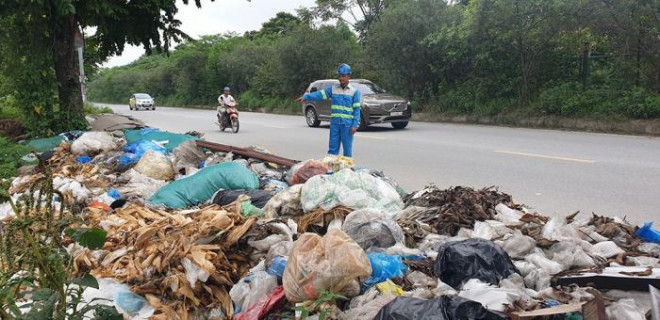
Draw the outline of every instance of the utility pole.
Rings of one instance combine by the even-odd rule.
[[[83,105],[86,101],[86,85],[84,71],[83,48],[84,50],[84,40],[83,36],[78,28],[76,28],[76,33],[74,37],[74,46],[78,54],[79,72],[81,91]]]

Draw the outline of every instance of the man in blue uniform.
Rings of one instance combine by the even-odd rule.
[[[353,136],[357,131],[360,121],[360,92],[348,83],[351,77],[352,71],[350,66],[346,64],[341,64],[337,70],[339,83],[324,90],[306,94],[296,100],[299,102],[308,101],[317,101],[331,99],[331,115],[329,145],[328,155],[339,155],[340,144],[343,148],[343,155],[348,158],[352,158],[352,152]]]

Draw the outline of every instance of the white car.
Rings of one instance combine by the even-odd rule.
[[[129,100],[129,106],[130,110],[138,110],[142,109],[149,110],[155,110],[155,103],[153,98],[149,94],[141,93],[133,94]]]

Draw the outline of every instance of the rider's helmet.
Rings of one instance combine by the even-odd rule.
[[[229,86],[225,86],[223,90],[224,91],[230,91],[230,87]]]
[[[337,74],[340,75],[348,75],[352,74],[352,70],[350,66],[347,64],[342,64],[338,67]]]

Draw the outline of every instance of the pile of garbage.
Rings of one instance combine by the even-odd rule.
[[[660,316],[660,234],[650,223],[638,228],[617,217],[588,216],[546,217],[514,202],[511,196],[490,188],[478,190],[461,186],[443,190],[432,185],[408,194],[383,173],[354,165],[345,159],[332,157],[300,162],[276,156],[259,147],[241,148],[208,143],[196,135],[175,134],[128,121],[92,126],[98,130],[60,138],[38,156],[42,165],[23,168],[8,190],[14,203],[32,192],[34,184],[44,181],[44,167],[52,171],[53,187],[62,194],[52,205],[56,208],[67,202],[83,208],[85,225],[105,229],[108,238],[100,250],[91,250],[72,242],[65,248],[74,258],[76,274],[90,273],[99,280],[99,289],[87,288],[82,298],[90,302],[100,298],[109,300],[128,319],[577,319],[647,319],[648,315]],[[10,203],[0,204],[0,227],[15,217]]]

